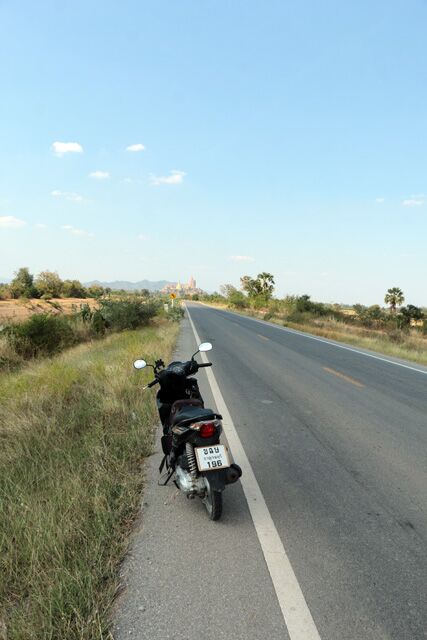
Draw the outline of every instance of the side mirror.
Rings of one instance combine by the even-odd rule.
[[[206,342],[201,344],[200,344],[198,349],[199,349],[200,352],[204,352],[212,350],[212,344],[208,342]]]
[[[145,368],[147,365],[146,361],[142,359],[137,359],[139,360],[135,360],[133,364],[134,368],[139,370]]]

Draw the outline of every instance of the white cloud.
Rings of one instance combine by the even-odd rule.
[[[110,177],[110,173],[106,171],[102,171],[99,170],[92,172],[89,175],[89,177],[100,180],[109,179]]]
[[[147,240],[148,238],[149,237],[143,234],[140,234],[136,237],[140,240]]]
[[[234,255],[236,256],[231,256],[231,260],[235,262],[252,262],[256,259],[250,256]]]
[[[57,142],[52,143],[52,150],[56,155],[60,157],[68,153],[83,153],[83,147],[79,143],[75,142]]]
[[[68,200],[75,202],[82,202],[84,198],[80,195],[72,192],[63,192],[59,190],[55,190],[51,192],[51,196],[54,197],[62,197]]]
[[[145,145],[144,145],[140,143],[136,143],[138,144],[133,144],[128,146],[126,149],[126,151],[131,152],[139,152],[145,150]]]
[[[13,216],[0,216],[0,228],[20,228],[26,224],[24,221],[17,218]]]
[[[47,228],[47,225],[42,223],[39,223],[35,224],[35,227],[39,229],[43,229]]]
[[[186,173],[182,171],[176,170],[172,170],[169,176],[160,176],[150,175],[150,181],[153,186],[157,186],[165,184],[174,185],[182,183]]]
[[[124,183],[129,184],[133,183],[133,179],[129,177],[125,177],[122,181]]]
[[[379,197],[375,199],[375,202],[379,204],[383,204],[385,200],[385,198],[383,197]]]
[[[413,195],[409,198],[402,201],[402,205],[411,207],[412,206],[420,206],[424,205],[426,201],[425,199],[425,195],[423,194],[416,194],[418,195]]]
[[[81,229],[75,228],[74,226],[70,225],[62,225],[62,228],[70,233],[74,235],[80,236],[93,237],[94,234]]]

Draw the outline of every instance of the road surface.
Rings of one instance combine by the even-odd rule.
[[[211,341],[214,348],[209,354],[218,388],[212,393],[205,368],[198,375],[206,406],[225,404],[249,465],[242,482],[226,488],[222,521],[210,523],[200,501],[189,501],[173,487],[157,487],[157,467],[161,458],[159,448],[148,464],[142,510],[123,569],[124,592],[116,604],[114,638],[191,640],[195,639],[272,640],[419,640],[427,638],[427,368],[363,352],[203,305],[189,304],[177,349],[177,358],[187,359],[195,350],[194,329],[202,341]],[[247,505],[254,480],[262,509]]]

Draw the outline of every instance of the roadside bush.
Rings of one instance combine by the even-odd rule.
[[[355,304],[353,308],[356,313],[356,317],[360,324],[368,328],[372,328],[374,327],[379,328],[384,326],[391,317],[378,305],[373,305],[369,307],[363,306],[365,305]]]
[[[66,318],[47,314],[35,314],[23,323],[7,326],[4,331],[10,346],[15,350],[17,354],[27,359],[36,357],[42,355],[52,355],[71,345],[75,342],[75,336],[69,321]]]
[[[145,302],[140,299],[133,298],[116,300],[104,299],[99,302],[99,308],[93,309],[86,303],[80,305],[80,311],[70,316],[65,316],[43,313],[34,315],[24,322],[7,326],[1,331],[0,356],[0,370],[11,369],[19,365],[25,360],[45,356],[50,356],[70,346],[104,336],[108,332],[117,332],[127,329],[134,329],[148,324],[151,318],[158,314],[160,309],[159,303],[155,301]],[[175,320],[180,320],[184,312],[177,307]],[[57,308],[57,304],[53,303],[53,307]]]
[[[224,304],[228,302],[227,301],[226,297],[217,292],[215,292],[211,294],[205,294],[200,296],[200,300],[205,302],[222,303]]]
[[[96,310],[91,314],[90,319],[91,327],[92,331],[95,335],[100,336],[104,335],[106,330],[106,322],[100,310]]]
[[[146,302],[136,299],[125,299],[119,300],[101,299],[99,302],[99,310],[105,322],[105,327],[115,331],[119,331],[127,329],[133,329],[147,324],[151,318],[157,314],[159,310],[159,304],[155,302]]]
[[[252,307],[256,310],[264,309],[264,308],[268,307],[269,303],[269,298],[267,295],[259,294],[260,295],[252,296],[251,299],[251,303]]]
[[[175,307],[170,307],[168,312],[167,314],[167,318],[171,321],[175,322],[179,322],[184,316],[185,314],[184,309],[180,306],[173,306]]]
[[[247,308],[249,306],[249,302],[246,296],[240,291],[235,290],[231,291],[228,297],[228,302],[230,306],[239,309]]]

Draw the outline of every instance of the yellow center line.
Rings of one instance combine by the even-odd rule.
[[[361,383],[353,378],[346,375],[340,372],[335,370],[328,367],[323,367],[324,370],[350,383],[359,388],[365,388],[365,385]]]
[[[267,340],[269,340],[269,338],[267,338],[267,337],[260,334],[255,334],[262,339]]]

